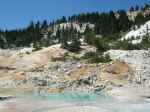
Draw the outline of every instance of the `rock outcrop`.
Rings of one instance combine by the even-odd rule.
[[[33,88],[33,91],[42,92],[53,92],[76,91],[96,91],[96,92],[114,88],[115,87],[121,87],[133,85],[133,84],[138,85],[150,86],[150,80],[149,73],[150,75],[150,70],[149,66],[150,62],[148,51],[141,50],[135,51],[109,50],[108,52],[113,61],[109,63],[90,64],[83,60],[76,60],[72,57],[77,57],[79,58],[89,51],[95,51],[95,48],[93,47],[82,45],[83,50],[77,54],[68,51],[60,48],[60,45],[55,45],[50,47],[41,49],[43,50],[28,53],[28,51],[24,53],[15,53],[4,59],[0,61],[0,88],[26,88],[30,89]],[[62,61],[52,61],[53,56],[54,57],[62,58],[64,57],[68,60]]]
[[[116,59],[118,59],[126,63],[131,67],[132,67],[135,72],[136,72],[135,81],[136,82],[142,84],[144,86],[150,86],[150,65],[149,67],[150,63],[150,52],[147,50],[138,50],[124,51],[116,50],[112,50],[107,52],[110,54],[111,58],[115,60]]]

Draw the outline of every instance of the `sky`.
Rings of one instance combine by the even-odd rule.
[[[111,10],[117,11],[115,10],[122,9],[129,10],[131,6],[135,6],[137,4],[140,6],[150,2],[150,0],[0,0],[0,28],[4,30],[7,29],[9,30],[22,28],[27,27],[32,20],[36,22],[37,20],[42,21],[46,19],[46,20],[50,21],[58,19],[63,16],[67,16],[67,17],[72,15],[75,14],[97,11],[102,12],[107,12]]]

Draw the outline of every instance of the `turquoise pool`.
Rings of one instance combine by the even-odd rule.
[[[54,94],[34,94],[26,95],[26,97],[30,97],[34,99],[45,100],[53,100],[58,101],[62,100],[60,101],[75,102],[84,102],[95,101],[99,101],[110,98],[112,97],[108,96],[107,96],[103,94],[95,93],[56,93]]]
[[[11,99],[11,102],[8,101],[2,102],[0,103],[3,104],[5,105],[1,105],[0,111],[1,112],[8,109],[10,110],[5,112],[19,112],[22,110],[26,110],[21,112],[146,112],[150,112],[150,101],[148,100],[144,101],[138,100],[132,100],[134,101],[129,100],[112,98],[112,97],[104,95],[105,94],[91,93],[58,93],[56,94],[29,94],[22,97],[18,97],[17,99]],[[12,105],[13,107],[14,110],[12,110]],[[2,107],[3,110],[1,110]]]

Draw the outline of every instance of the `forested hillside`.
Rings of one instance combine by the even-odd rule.
[[[145,48],[146,43],[142,42],[144,45],[139,46],[139,44],[137,45],[130,43],[128,40],[122,41],[119,39],[129,32],[131,29],[135,29],[146,22],[146,21],[150,20],[150,6],[146,4],[144,7],[134,6],[136,7],[131,7],[129,11],[121,10],[123,9],[116,11],[118,12],[111,11],[106,13],[106,12],[101,13],[97,12],[87,13],[83,13],[75,15],[73,15],[69,17],[68,18],[64,16],[60,19],[57,20],[50,23],[46,21],[34,23],[33,20],[28,27],[23,29],[0,31],[0,47],[3,48],[12,48],[28,46],[32,46],[37,49],[41,49],[40,48],[45,46],[49,46],[56,43],[61,43],[63,48],[67,49],[74,52],[80,50],[80,44],[81,40],[91,45],[92,45],[96,46],[99,50],[104,51],[110,49],[141,49]],[[84,29],[85,26],[85,30],[81,31],[79,30]],[[66,25],[66,27],[65,24],[70,24],[70,26]],[[90,25],[91,25],[95,26],[91,28]],[[61,26],[62,22],[64,25]],[[76,27],[73,26],[76,25]],[[76,28],[79,27],[79,29]]]

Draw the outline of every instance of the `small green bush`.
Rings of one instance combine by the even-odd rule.
[[[76,61],[80,61],[81,59],[81,58],[74,56],[71,58]]]
[[[81,58],[85,59],[89,59],[94,57],[98,57],[98,53],[94,52],[86,52],[88,53],[84,54],[85,55]]]
[[[61,61],[64,62],[67,60],[66,57],[52,57],[51,60],[53,62]]]
[[[111,61],[110,56],[107,54],[105,54],[105,55],[99,52],[88,52],[81,58],[83,59],[87,59],[89,63],[106,63]]]

